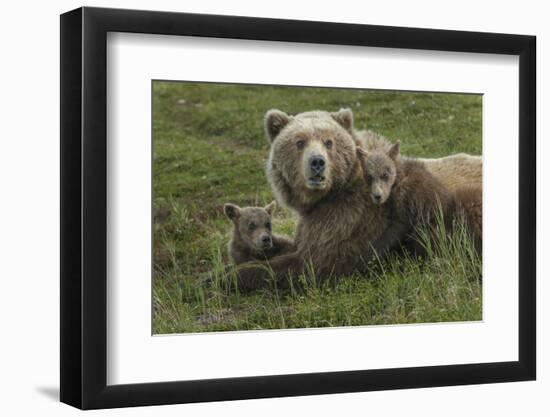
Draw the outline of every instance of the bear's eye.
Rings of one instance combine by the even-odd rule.
[[[389,179],[389,175],[387,173],[383,173],[385,174],[382,174],[381,178],[383,181],[387,181]]]
[[[296,143],[297,148],[299,149],[303,149],[305,145],[305,141],[303,140],[298,140]]]
[[[248,227],[250,231],[251,230],[254,230],[256,228],[256,224],[254,223],[249,223]]]
[[[265,222],[265,227],[269,230],[271,230],[271,224],[272,223],[268,222],[266,224]]]
[[[333,141],[331,140],[327,140],[326,142],[325,140],[325,145],[327,149],[331,149],[333,146]]]

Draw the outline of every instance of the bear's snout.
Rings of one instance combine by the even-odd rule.
[[[315,175],[319,175],[323,174],[324,171],[326,166],[326,159],[323,155],[317,154],[316,155],[312,155],[309,159],[309,164],[311,172]]]
[[[272,247],[272,240],[271,236],[266,234],[261,237],[261,244],[264,249],[268,249]]]

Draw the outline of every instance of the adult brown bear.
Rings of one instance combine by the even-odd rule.
[[[288,280],[304,272],[313,270],[319,281],[357,271],[364,271],[375,251],[382,251],[386,248],[377,247],[379,238],[387,227],[390,220],[385,208],[373,203],[364,179],[361,164],[357,157],[356,147],[358,143],[368,149],[389,145],[383,138],[369,132],[356,132],[353,127],[353,114],[348,108],[334,113],[319,111],[305,112],[292,117],[279,110],[269,110],[265,116],[265,130],[271,146],[267,169],[267,177],[279,202],[297,213],[298,223],[295,235],[296,252],[273,258],[267,263],[244,264],[237,270],[239,287],[243,290],[250,290],[262,287],[274,277],[278,287],[288,286]],[[481,178],[481,162],[479,162],[479,173],[474,169],[474,174],[466,173],[461,180],[470,181]],[[456,164],[453,164],[453,175],[457,175]],[[445,169],[440,176],[445,182]]]

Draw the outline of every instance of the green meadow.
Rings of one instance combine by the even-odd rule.
[[[267,204],[274,199],[265,176],[265,166],[269,147],[263,132],[263,115],[268,109],[277,108],[292,114],[315,109],[334,111],[346,106],[353,110],[356,128],[373,130],[393,140],[400,140],[403,154],[410,156],[438,157],[460,152],[482,154],[482,96],[453,94],[195,83],[154,81],[153,86],[153,137],[154,145],[153,180],[154,229],[153,236],[153,334],[339,326],[482,320],[481,262],[462,228],[449,239],[443,235],[430,246],[428,256],[421,260],[405,256],[374,262],[368,276],[355,275],[343,278],[336,283],[317,283],[314,277],[301,277],[295,288],[284,292],[271,288],[247,294],[240,293],[223,272],[228,264],[227,247],[231,225],[221,209],[229,201],[242,206]],[[279,208],[273,218],[274,233],[292,236],[296,220],[291,212]]]

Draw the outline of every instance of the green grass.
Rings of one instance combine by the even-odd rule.
[[[315,284],[312,276],[302,277],[300,287],[286,292],[266,290],[246,295],[240,293],[222,277],[221,271],[228,262],[226,248],[230,226],[222,211],[223,202],[231,202],[241,205],[264,205],[273,199],[264,171],[268,148],[264,135],[262,121],[266,109],[277,108],[292,113],[316,109],[333,111],[345,106],[353,109],[357,128],[369,128],[394,140],[401,139],[403,153],[410,156],[437,157],[459,152],[481,154],[481,96],[451,94],[254,86],[193,83],[153,82],[154,167],[153,172],[154,209],[154,239],[153,330],[154,334],[215,331],[481,320],[481,262],[472,253],[471,242],[460,232],[451,240],[441,236],[430,249],[428,258],[422,261],[404,257],[374,263],[370,277],[354,276],[343,278],[336,284]],[[291,236],[296,222],[291,213],[278,209],[273,222],[274,232]],[[212,285],[204,285],[203,276],[213,273],[216,278]]]

